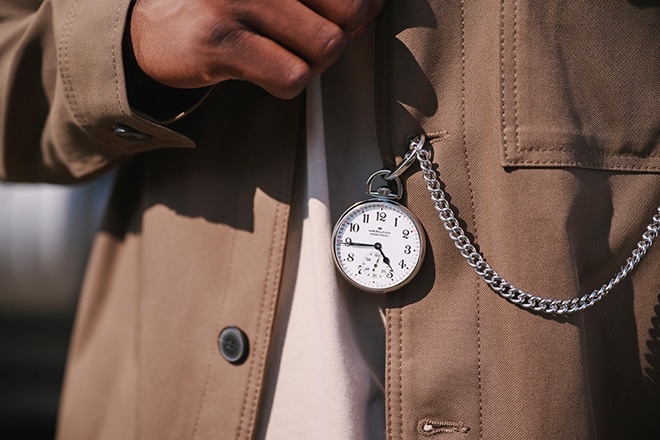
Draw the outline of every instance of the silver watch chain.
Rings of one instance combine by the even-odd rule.
[[[601,300],[635,268],[651,247],[660,232],[660,206],[656,212],[637,245],[618,272],[605,284],[588,294],[570,299],[562,300],[535,296],[516,287],[496,272],[476,249],[461,227],[442,189],[438,174],[433,168],[429,151],[425,150],[426,136],[420,135],[410,141],[410,149],[397,169],[382,177],[386,180],[397,180],[417,159],[423,172],[423,177],[436,211],[455,246],[466,261],[491,289],[508,301],[525,309],[545,314],[566,315],[585,310]]]

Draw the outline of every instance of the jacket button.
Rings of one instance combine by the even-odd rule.
[[[242,363],[246,360],[249,350],[249,344],[248,339],[244,332],[237,327],[231,326],[223,329],[218,338],[218,348],[223,358],[229,362],[237,365]]]
[[[131,127],[124,125],[119,125],[115,127],[113,134],[118,137],[129,140],[138,141],[145,141],[151,139],[151,135],[136,130]]]

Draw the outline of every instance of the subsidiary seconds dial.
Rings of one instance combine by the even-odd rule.
[[[382,293],[396,290],[410,281],[418,272],[423,260],[425,249],[425,237],[420,223],[409,210],[398,203],[387,199],[374,199],[357,203],[344,212],[335,226],[333,233],[333,252],[335,263],[340,272],[350,283],[363,290]]]

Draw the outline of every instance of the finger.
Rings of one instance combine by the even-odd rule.
[[[382,6],[383,0],[299,0],[303,3],[324,17],[340,26],[345,32],[350,33],[369,24],[376,17]]]
[[[293,98],[302,92],[312,77],[312,70],[305,61],[271,39],[246,29],[237,31],[225,37],[223,44],[219,45],[214,56],[216,63],[216,71],[212,66],[209,75],[215,77],[217,81],[229,79],[238,79],[248,81],[261,87],[276,97],[287,99]]]
[[[338,25],[320,15],[297,0],[286,0],[282,2],[265,2],[259,10],[245,18],[248,24],[252,26],[263,35],[270,38],[308,62],[313,74],[319,74],[337,60],[343,51],[347,42],[347,36]],[[286,9],[286,14],[282,14],[282,9]]]

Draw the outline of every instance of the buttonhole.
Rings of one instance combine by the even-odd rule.
[[[426,138],[428,142],[442,140],[449,137],[450,133],[448,131],[444,130],[443,131],[439,131],[431,132],[426,133]]]
[[[418,432],[423,435],[428,436],[433,436],[438,434],[455,433],[459,433],[464,434],[469,432],[469,427],[462,422],[450,421],[437,421],[425,418],[420,420],[418,423]]]

